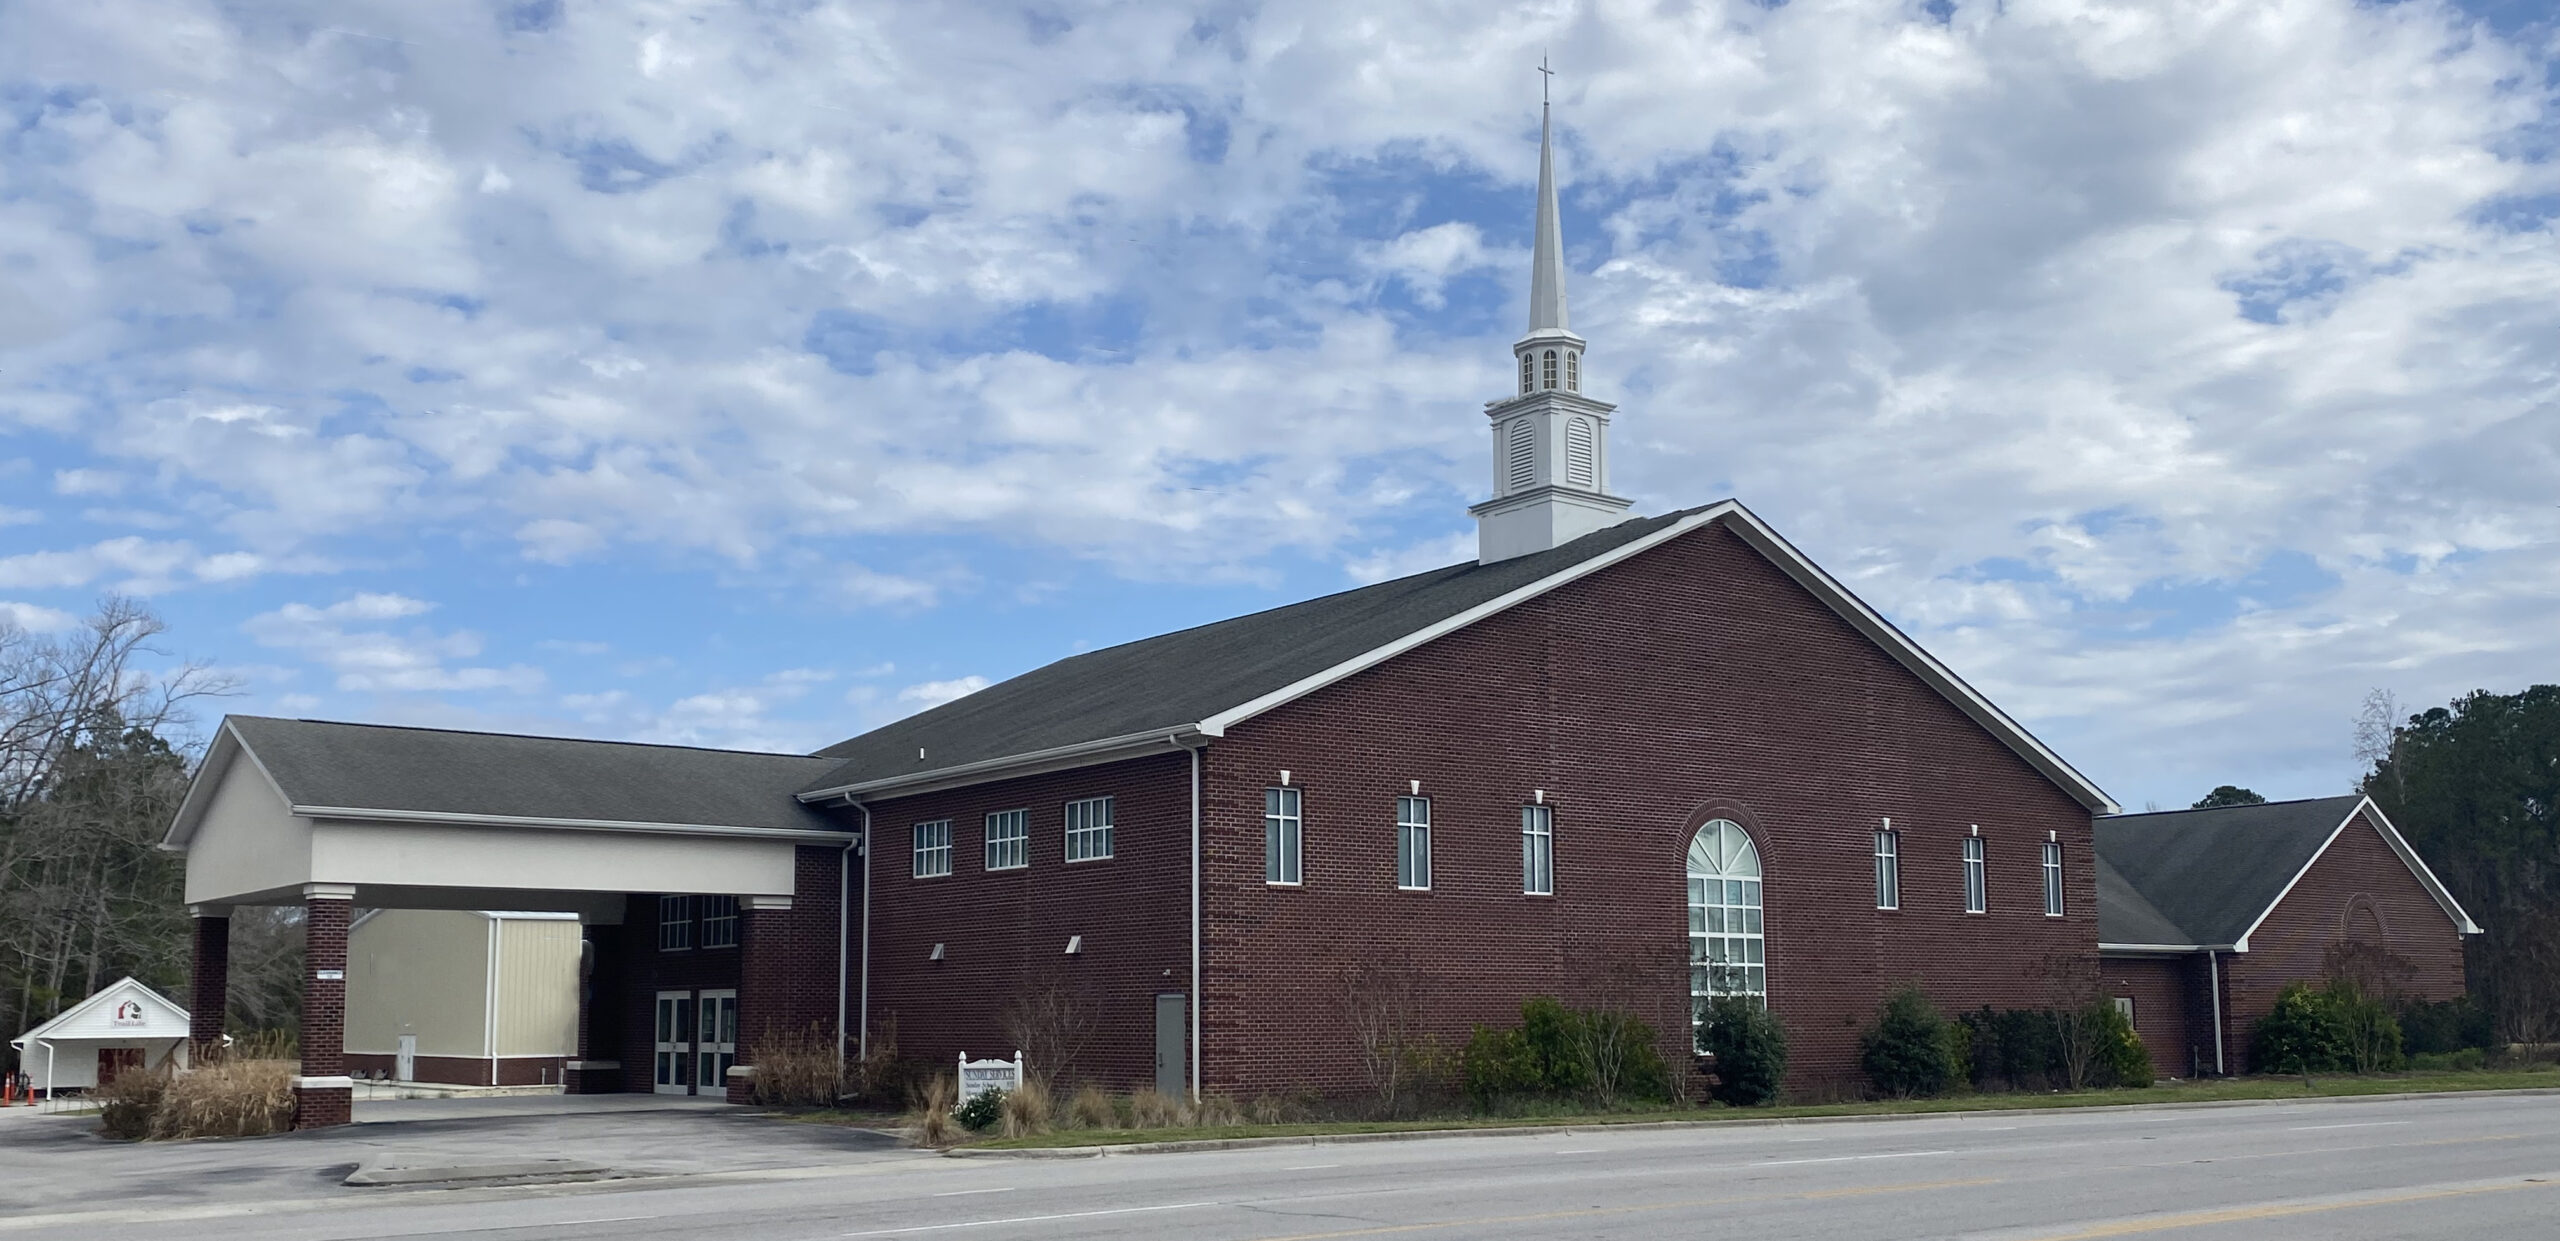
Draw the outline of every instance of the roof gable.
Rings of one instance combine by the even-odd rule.
[[[12,1040],[13,1045],[23,1046],[38,1039],[145,1039],[189,1036],[190,1013],[129,975],[99,991]]]
[[[2348,796],[2106,817],[2097,820],[2095,834],[2102,880],[2112,872],[2124,886],[2112,906],[2103,882],[2100,894],[2100,941],[2106,945],[2246,950],[2247,940],[2344,830],[2361,819],[2374,826],[2463,934],[2479,930],[2383,815],[2363,796]],[[2183,934],[2180,940],[2159,939],[2167,929]]]
[[[2101,790],[1738,503],[1726,502],[1622,523],[1544,552],[1488,564],[1467,563],[1064,659],[820,751],[840,763],[801,792],[804,800],[923,791],[1084,761],[1101,761],[1225,732],[1227,728],[1679,536],[1720,522],[2074,799],[2098,813],[2116,809]]]

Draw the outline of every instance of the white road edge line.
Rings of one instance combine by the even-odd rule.
[[[1339,1168],[1342,1164],[1334,1163],[1333,1164],[1311,1165],[1301,1165],[1291,1166],[1283,1169],[1292,1171],[1303,1170],[1319,1170]]]
[[[1588,1153],[1600,1153],[1603,1148],[1570,1148],[1557,1150],[1551,1153],[1557,1155],[1564,1155]]]
[[[991,1188],[936,1192],[932,1196],[938,1197],[978,1195],[1005,1192],[1015,1192],[1017,1187],[998,1187]]]
[[[1956,1153],[1951,1149],[1880,1154],[1765,1161],[1744,1165],[1748,1168],[1857,1161],[1865,1161],[1916,1157],[1949,1155]]]
[[[1205,1201],[1079,1212],[901,1227],[839,1234],[843,1238],[874,1237],[978,1227],[1110,1216],[1215,1206],[1222,1204],[1212,1201]]]
[[[2414,1122],[2406,1120],[2396,1120],[2392,1121],[2358,1122],[2289,1127],[2288,1131],[2304,1131],[2399,1125],[2406,1125]]]

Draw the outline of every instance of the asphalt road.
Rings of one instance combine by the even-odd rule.
[[[882,1149],[820,1163],[538,1189],[336,1191],[295,1196],[249,1193],[188,1203],[0,1218],[0,1235],[318,1241],[360,1238],[610,1238],[616,1241],[742,1236],[771,1241],[910,1236],[956,1240],[1195,1237],[1213,1241],[1315,1241],[1334,1238],[1706,1237],[1855,1239],[2140,1237],[2346,1241],[2371,1238],[2560,1239],[2560,1095],[2486,1095],[2099,1113],[2016,1113],[1883,1121],[1443,1139],[1066,1160],[950,1159]],[[723,1141],[752,1140],[758,1129],[705,1117]]]

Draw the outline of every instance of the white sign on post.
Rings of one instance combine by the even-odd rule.
[[[971,1061],[963,1051],[958,1055],[959,1097],[964,1103],[991,1088],[1009,1092],[1021,1089],[1024,1081],[1025,1065],[1023,1053],[1018,1049],[1012,1061],[997,1059]]]

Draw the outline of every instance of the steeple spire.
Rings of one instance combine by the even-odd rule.
[[[1553,548],[1623,520],[1630,501],[1609,494],[1608,424],[1615,407],[1584,395],[1586,342],[1568,328],[1560,215],[1552,155],[1552,109],[1542,86],[1541,147],[1528,332],[1511,346],[1518,366],[1517,394],[1486,404],[1493,434],[1493,497],[1469,510],[1479,521],[1479,562],[1490,563]],[[1540,73],[1552,77],[1542,58]]]
[[[1569,330],[1564,279],[1565,272],[1556,182],[1553,169],[1551,105],[1542,99],[1542,129],[1530,307],[1529,334]],[[1542,61],[1541,72],[1551,74]]]

